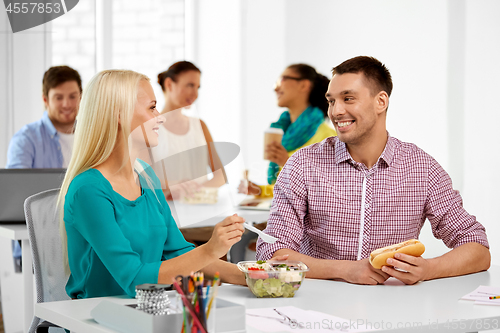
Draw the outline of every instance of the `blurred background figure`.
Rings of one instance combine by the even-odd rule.
[[[329,82],[328,78],[318,72],[311,66],[304,64],[293,64],[286,68],[278,79],[275,85],[278,106],[288,108],[281,115],[277,122],[272,123],[270,127],[282,129],[284,133],[281,144],[273,142],[264,147],[270,161],[268,172],[268,185],[258,185],[251,182],[247,182],[241,182],[239,192],[263,197],[272,196],[272,189],[280,170],[292,154],[299,149],[321,141],[328,137],[335,136],[336,132],[327,122],[328,105],[325,96]]]
[[[159,145],[148,150],[148,156],[141,156],[144,160],[150,162],[161,181],[166,200],[181,200],[191,203],[215,203],[217,199],[217,188],[227,183],[225,171],[218,154],[214,146],[211,134],[206,124],[199,118],[188,116],[183,113],[186,109],[190,109],[198,97],[201,73],[200,69],[190,62],[186,61],[179,61],[170,66],[167,71],[158,74],[158,82],[162,88],[165,99],[165,104],[161,112],[165,119],[159,130]],[[205,227],[201,228],[182,228],[181,231],[187,240],[199,245],[209,240],[213,231],[213,227]],[[172,209],[175,215],[175,205],[170,205]],[[213,174],[210,180],[208,174]]]
[[[281,169],[285,164],[290,156],[299,149],[321,141],[336,134],[335,130],[328,124],[328,105],[325,96],[329,83],[329,79],[316,71],[313,67],[306,64],[293,64],[286,68],[276,82],[275,89],[278,106],[287,108],[276,122],[272,123],[270,127],[283,130],[284,134],[280,143],[272,142],[265,147],[265,154],[270,161],[267,173],[268,185],[258,185],[245,179],[239,185],[239,192],[255,196],[259,198],[272,197],[274,184]],[[251,251],[255,251],[256,233],[246,231],[241,241],[233,246],[230,252],[230,258],[232,262],[237,262],[245,259],[245,253],[248,247]],[[264,229],[267,223],[261,223],[257,228]]]
[[[55,66],[50,68],[45,72],[42,83],[42,97],[45,109],[41,119],[26,125],[14,134],[9,144],[6,168],[67,168],[71,156],[73,145],[75,119],[78,113],[82,90],[82,85],[79,73],[71,67],[65,66]],[[21,271],[21,249],[19,241],[12,241],[15,266],[16,271]]]
[[[56,66],[48,69],[45,73],[43,79],[43,92],[42,97],[46,110],[40,120],[26,125],[13,135],[9,145],[6,168],[66,168],[70,160],[73,143],[73,136],[75,120],[78,112],[82,89],[81,78],[77,71],[67,66]]]
[[[197,98],[200,85],[201,72],[193,63],[186,61],[179,61],[170,66],[168,70],[158,74],[158,81],[164,93],[165,105],[160,113],[167,119],[159,130],[160,140],[158,146],[150,149],[150,159],[160,179],[165,181],[164,192],[168,200],[177,199],[191,195],[202,187],[220,187],[226,183],[225,172],[213,144],[213,140],[207,126],[201,119],[184,115],[183,110],[190,108]],[[207,175],[213,172],[213,177],[209,180]]]

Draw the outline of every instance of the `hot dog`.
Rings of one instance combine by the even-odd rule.
[[[386,263],[388,258],[394,258],[395,253],[402,253],[414,256],[421,256],[425,250],[425,246],[418,240],[414,239],[410,239],[410,240],[378,249],[371,252],[369,260],[370,263],[374,268],[379,269],[383,266],[391,266]]]

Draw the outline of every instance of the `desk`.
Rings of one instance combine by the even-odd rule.
[[[31,249],[29,242],[29,237],[26,224],[20,223],[16,224],[0,224],[0,236],[13,240],[20,240],[22,243],[22,269],[24,296],[24,312],[23,316],[24,320],[24,331],[27,332],[31,324],[33,317],[33,309],[34,301],[32,261]]]
[[[413,286],[392,285],[376,286],[363,286],[333,281],[306,279],[294,298],[257,299],[246,286],[223,285],[219,290],[219,298],[245,305],[247,309],[286,306],[295,306],[302,309],[319,311],[357,322],[362,320],[373,325],[384,325],[380,332],[462,332],[485,331],[485,323],[500,325],[500,308],[495,306],[478,306],[471,302],[458,299],[481,285],[500,285],[500,266],[494,266],[488,271],[464,276],[423,282]],[[123,304],[131,304],[135,300],[122,297],[107,297],[73,301],[66,301],[35,304],[35,315],[65,327],[73,332],[115,332],[96,323],[90,316],[91,309],[104,299]],[[451,326],[452,320],[462,320],[467,328],[454,330],[444,327],[448,322]],[[399,326],[406,324],[418,327],[405,329]],[[247,325],[247,332],[254,333],[259,332]],[[490,329],[497,329],[500,327],[490,327]],[[409,306],[402,307],[402,303]]]

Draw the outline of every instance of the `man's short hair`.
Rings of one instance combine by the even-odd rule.
[[[391,75],[388,69],[380,61],[373,57],[363,56],[358,56],[345,61],[332,69],[332,75],[339,74],[339,75],[347,73],[363,73],[365,77],[372,85],[372,94],[375,95],[384,90],[390,97],[393,87]]]
[[[78,72],[72,68],[68,66],[53,66],[46,71],[43,78],[43,96],[48,97],[49,90],[69,81],[76,81],[79,87],[81,94],[82,92],[82,85],[80,76]]]

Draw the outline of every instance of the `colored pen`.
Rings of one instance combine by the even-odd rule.
[[[208,303],[208,308],[206,316],[207,320],[210,314],[213,301],[217,296],[218,286],[219,285],[218,281],[220,277],[219,276],[219,272],[216,272],[214,276],[214,278],[212,282],[212,287],[213,291],[212,292],[212,297],[211,297],[209,302]]]
[[[188,300],[186,296],[178,284],[174,279],[173,284],[173,285],[181,297],[183,302],[185,306],[189,311],[190,312],[195,324],[202,333],[207,333],[206,329],[201,323],[198,317],[191,304]]]
[[[490,299],[500,299],[500,296],[492,296],[490,297],[488,298]]]
[[[210,286],[211,287],[210,281],[207,281],[206,293],[205,298],[206,303],[205,306],[205,313],[206,313],[208,309],[209,297]]]
[[[200,320],[202,324],[206,328],[207,326],[204,302],[203,297],[203,289],[202,291],[203,285],[203,277],[204,279],[203,273],[198,273],[196,277],[197,284],[197,288],[196,286],[198,296],[199,308]]]

